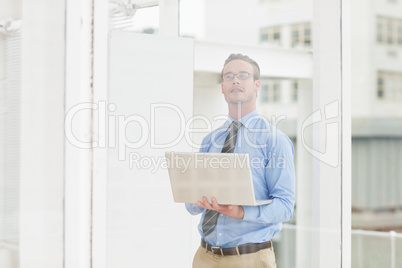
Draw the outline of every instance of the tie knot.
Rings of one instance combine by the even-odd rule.
[[[237,131],[242,125],[243,124],[239,121],[233,121],[232,124],[232,128]]]

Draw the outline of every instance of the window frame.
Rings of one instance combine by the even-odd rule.
[[[259,34],[259,43],[262,44],[266,44],[281,45],[282,38],[281,27],[279,26],[269,26],[261,28],[260,27]],[[275,37],[277,36],[278,38]]]
[[[376,21],[376,40],[377,44],[386,46],[395,47],[402,47],[402,19],[398,18],[389,17],[381,16],[377,16]]]
[[[378,100],[385,101],[402,101],[402,73],[400,72],[389,71],[379,70],[377,73],[377,81],[376,96]]]
[[[297,47],[306,48],[312,48],[312,27],[311,23],[307,22],[303,23],[300,23],[291,25],[291,47],[294,48],[299,48]],[[306,30],[308,30],[308,34],[307,35]]]

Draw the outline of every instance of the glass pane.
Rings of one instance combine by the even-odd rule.
[[[292,99],[295,103],[298,99],[298,84],[297,82],[293,82],[292,85]]]
[[[399,77],[398,85],[397,89],[398,91],[398,95],[397,99],[400,100],[402,100],[402,73]]]
[[[293,91],[292,82],[296,79],[290,76],[275,74],[275,70],[282,67],[286,69],[291,66],[269,57],[265,58],[265,52],[278,55],[262,42],[276,40],[277,46],[288,50],[297,45],[297,49],[309,54],[303,43],[310,45],[311,32],[310,27],[303,28],[306,22],[312,23],[312,5],[306,1],[252,1],[206,0],[204,9],[205,25],[205,35],[203,39],[196,39],[196,46],[209,45],[203,50],[196,50],[195,59],[194,90],[194,113],[207,116],[211,122],[212,130],[221,127],[222,121],[217,122],[212,119],[217,116],[226,118],[228,113],[227,104],[221,92],[222,84],[215,79],[223,68],[224,64],[230,53],[237,53],[246,54],[258,63],[261,69],[261,88],[257,95],[257,109],[259,114],[275,125],[274,117],[282,116],[287,118],[281,121],[278,128],[284,131],[286,135],[292,139],[296,157],[297,157],[297,121],[302,120],[298,115],[297,90]],[[291,219],[286,221],[282,230],[272,238],[274,245],[278,267],[295,267],[297,260],[297,254],[308,255],[310,250],[303,248],[298,248],[297,240],[302,240],[300,233],[298,237],[295,225],[298,215],[296,211]],[[193,255],[198,248],[200,235],[195,227]],[[257,52],[249,52],[248,47],[255,48]],[[202,67],[205,63],[209,63],[207,70]],[[311,90],[311,77],[309,85],[306,90]],[[304,33],[309,37],[302,40]],[[206,134],[199,138],[201,143]],[[307,241],[311,237],[306,233]],[[293,64],[299,61],[295,58]],[[306,258],[310,260],[310,255]]]
[[[268,102],[269,100],[269,86],[264,84],[263,86],[262,84],[261,93],[261,101],[264,102]]]
[[[274,84],[274,102],[279,102],[280,100],[280,86],[277,82],[275,83]]]
[[[260,38],[261,42],[268,41],[268,34],[261,34],[261,40]]]
[[[165,158],[165,151],[191,151],[191,140],[180,131],[192,114],[192,97],[193,65],[193,45],[191,40],[154,35],[137,34],[117,31],[111,33],[110,41],[109,102],[114,107],[107,117],[110,135],[115,135],[115,146],[110,146],[108,153],[108,175],[107,264],[109,268],[120,267],[164,267],[174,263],[174,267],[191,267],[190,249],[191,243],[190,233],[191,218],[185,210],[184,205],[174,203]],[[172,61],[176,61],[172,71]]]
[[[111,30],[121,30],[130,31],[147,34],[157,34],[159,29],[159,5],[158,1],[144,0],[137,0],[133,1],[120,1],[110,1],[109,6],[110,26]]]
[[[219,75],[230,52],[246,54],[260,64],[262,81],[268,81],[269,86],[262,85],[261,91],[256,92],[258,113],[272,125],[282,131],[288,138],[283,137],[286,142],[289,169],[306,170],[305,162],[298,162],[302,142],[299,136],[298,122],[304,122],[310,114],[305,111],[312,108],[312,87],[311,74],[306,75],[305,70],[312,66],[303,64],[311,59],[311,49],[305,47],[303,43],[310,44],[312,32],[307,30],[310,38],[304,37],[306,21],[312,23],[312,6],[310,1],[226,1],[209,0],[201,1],[203,17],[198,17],[197,11],[192,10],[188,0],[180,3],[180,41],[192,38],[195,43],[194,53],[183,54],[177,45],[168,46],[165,39],[158,36],[142,40],[144,35],[134,40],[123,50],[117,48],[126,44],[117,33],[112,39],[110,78],[110,100],[116,103],[119,116],[140,115],[147,121],[149,104],[164,102],[171,104],[180,101],[181,106],[192,102],[188,99],[181,99],[180,95],[194,94],[194,105],[185,116],[197,115],[207,120],[207,124],[202,125],[197,122],[190,126],[204,128],[204,133],[195,133],[197,146],[181,148],[188,151],[198,151],[203,138],[214,129],[219,128],[229,115],[227,100],[222,94],[223,86]],[[203,216],[191,216],[181,204],[173,204],[167,173],[152,176],[149,169],[138,170],[141,158],[144,165],[163,152],[147,146],[130,150],[135,170],[129,168],[126,161],[119,161],[116,156],[121,148],[110,150],[109,171],[108,266],[113,267],[130,264],[143,264],[142,256],[149,256],[152,263],[162,265],[162,258],[152,258],[155,246],[169,258],[177,258],[176,254],[166,255],[183,248],[183,256],[175,266],[180,267],[190,267],[192,258],[199,247],[202,234],[197,227]],[[285,178],[290,183],[280,186],[268,180],[279,180],[281,176],[265,176],[267,183],[262,186],[256,182],[256,188],[266,190],[264,197],[269,199],[269,194],[274,195],[275,189],[289,193],[283,200],[291,209],[284,208],[279,197],[274,201],[282,208],[274,214],[279,218],[258,222],[256,214],[251,220],[257,221],[260,233],[257,237],[259,243],[263,239],[272,240],[275,246],[276,261],[280,267],[312,267],[312,263],[318,261],[314,251],[319,243],[313,243],[313,239],[322,239],[325,230],[314,230],[312,223],[313,213],[311,209],[329,204],[313,203],[319,194],[317,182],[308,171],[299,178],[306,183],[298,184],[298,191],[303,194],[293,214],[295,188],[290,175]],[[260,44],[262,29],[277,27],[281,30],[275,36],[284,40],[279,44],[284,52],[296,45],[298,52],[291,51],[285,56],[278,49],[272,50]],[[244,244],[255,242],[252,234],[248,233],[238,239],[234,238],[236,231],[243,232],[245,228],[236,226],[235,230],[227,227],[221,222],[222,232],[215,231],[216,240],[223,236],[226,242],[233,243],[240,239],[245,239]],[[165,114],[155,127],[159,128],[158,136],[179,129],[178,125],[169,124],[171,114]],[[141,140],[141,123],[126,127],[130,142]],[[174,84],[190,78],[192,82],[181,86],[180,93]],[[298,89],[292,88],[292,80],[303,79]],[[277,103],[265,103],[266,99],[281,100]],[[194,24],[186,28],[189,17]],[[246,226],[254,229],[254,225],[244,222]],[[191,70],[194,66],[194,73],[189,74],[185,70]],[[304,107],[303,114],[299,109],[299,104]],[[170,57],[169,51],[174,51],[174,57]],[[194,58],[194,65],[190,65],[189,61]],[[276,118],[286,118],[279,123]],[[338,249],[339,245],[331,244],[334,248]],[[275,35],[271,31],[268,38]],[[233,220],[223,216],[228,222]],[[147,59],[152,59],[153,63],[149,63]],[[307,128],[306,132],[311,132],[311,128]],[[236,89],[238,95],[242,90]],[[153,132],[143,136],[151,136]],[[150,43],[140,43],[146,40]],[[165,84],[165,80],[172,84]]]
[[[383,22],[382,18],[379,18],[378,16],[377,21],[377,41],[380,43],[384,42],[383,41],[383,34],[385,30],[383,26]]]
[[[27,267],[62,268],[64,259],[64,211],[65,139],[64,135],[65,75],[65,1],[53,1],[43,5],[28,1],[1,1],[0,60],[0,267],[9,268]],[[35,10],[32,12],[23,12],[23,10]]]
[[[381,18],[377,18],[377,32],[365,36],[359,35],[362,28],[370,27],[370,23],[363,24],[358,18],[363,16],[376,20],[376,14],[363,9],[363,3],[354,5],[352,12],[352,117],[352,171],[352,229],[352,267],[365,267],[369,268],[378,266],[397,267],[401,265],[401,240],[402,222],[398,217],[402,201],[401,197],[402,189],[401,179],[402,171],[400,161],[402,155],[401,100],[396,94],[397,77],[402,74],[402,66],[391,67],[395,59],[387,56],[387,52],[396,45],[395,34],[395,21],[399,21],[402,17],[400,7],[387,1],[378,1],[374,3],[368,3],[364,6],[382,10]],[[377,60],[369,61],[360,51],[365,50],[371,54],[381,55]],[[378,43],[370,44],[376,34]],[[377,78],[373,79],[369,72],[376,73]]]
[[[397,35],[398,39],[398,44],[401,45],[402,45],[402,20],[400,21],[399,22]]]
[[[180,0],[179,4],[180,6],[180,26],[179,24],[180,30],[180,36],[201,39],[204,37],[205,25],[205,20],[204,1],[198,0]]]
[[[388,44],[392,44],[393,42],[393,19],[388,19],[387,22],[387,42]]]

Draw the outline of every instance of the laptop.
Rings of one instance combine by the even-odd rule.
[[[234,205],[255,206],[272,203],[272,200],[255,200],[254,188],[249,158],[249,154],[221,153],[194,153],[172,152],[165,152],[174,201],[180,203],[198,203],[204,195],[211,203],[211,197],[215,197],[218,203],[224,205]]]

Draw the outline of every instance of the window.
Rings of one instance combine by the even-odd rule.
[[[383,24],[383,20],[377,19],[377,41],[378,43],[382,43],[383,41],[383,26],[384,28]]]
[[[396,100],[402,100],[402,73],[388,72],[380,71],[379,73],[378,71],[377,86],[377,98],[379,99]]]
[[[398,80],[397,81],[397,85],[398,91],[397,89],[397,94],[396,98],[400,100],[402,100],[402,76],[400,75]]]
[[[308,47],[312,46],[311,45],[311,31],[310,27],[306,27],[305,29],[304,27],[304,45]]]
[[[382,75],[379,74],[378,80],[377,85],[378,83],[377,96],[378,98],[382,99],[384,95],[384,85]]]
[[[397,36],[398,40],[398,45],[401,46],[402,46],[402,20],[399,20],[398,25],[398,32]]]
[[[277,27],[269,27],[261,28],[260,31],[260,43],[281,44],[281,31],[280,33],[281,28],[276,26]]]
[[[277,83],[276,82],[273,86],[273,98],[274,102],[279,102],[280,100],[280,85]]]
[[[260,0],[261,3],[270,3],[275,2],[279,2],[282,0]]]
[[[307,48],[311,47],[312,43],[311,30],[311,24],[309,23],[305,23],[301,24],[296,24],[291,27],[292,35],[292,44],[291,42],[292,47],[303,47]]]
[[[280,81],[278,80],[272,80],[268,81],[262,81],[261,90],[261,94],[260,99],[261,97],[261,102],[265,103],[269,102],[273,103],[277,103],[281,101]]]
[[[389,18],[381,17],[377,17],[377,43],[386,45],[391,46],[402,46],[402,19]]]
[[[268,84],[265,84],[261,86],[261,101],[264,102],[268,102],[269,100],[269,88]]]
[[[387,44],[392,44],[393,42],[393,32],[392,27],[393,29],[392,25],[393,26],[392,20],[387,20]]]
[[[298,85],[297,81],[293,81],[292,83],[292,87],[291,98],[292,102],[297,102],[298,98]]]

